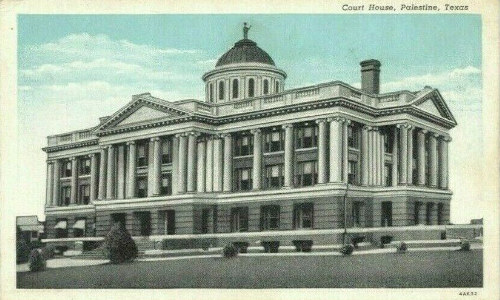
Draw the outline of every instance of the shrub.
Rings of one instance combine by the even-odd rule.
[[[264,252],[269,253],[278,253],[280,242],[278,241],[262,241],[261,244],[262,244],[264,248]]]
[[[248,247],[249,247],[249,243],[247,242],[234,242],[233,244],[237,249],[239,253],[247,253]]]
[[[22,263],[27,262],[29,258],[30,250],[28,243],[23,239],[18,239],[16,242],[16,262],[18,263]]]
[[[462,239],[461,238],[460,245],[460,250],[465,251],[469,251],[470,249],[470,242],[468,240]]]
[[[357,249],[358,248],[358,244],[362,242],[364,242],[365,238],[364,236],[354,236],[351,240],[352,243],[354,247],[355,248]]]
[[[225,258],[229,258],[236,257],[238,254],[238,250],[232,243],[228,243],[223,249],[223,255]]]
[[[34,249],[30,252],[29,263],[29,268],[31,272],[35,272],[39,271],[44,270],[46,266],[46,262],[44,258],[41,253],[41,249]]]
[[[344,255],[350,255],[352,254],[354,250],[354,246],[351,244],[345,244],[345,246],[344,244],[340,250],[340,252]]]
[[[55,247],[51,245],[49,245],[41,249],[41,253],[43,257],[45,260],[52,259],[54,257],[55,253]]]
[[[105,241],[105,246],[110,262],[115,264],[122,263],[127,261],[131,261],[136,258],[138,254],[138,250],[136,245],[134,241],[131,236],[125,228],[121,223],[115,223],[110,230],[106,236]]]
[[[398,253],[402,253],[406,252],[408,248],[406,243],[403,241],[401,241],[397,246],[396,248]]]
[[[312,248],[313,242],[312,240],[293,240],[292,243],[293,243],[295,247],[297,252],[311,252]]]
[[[384,235],[386,236],[381,236],[380,240],[382,245],[389,244],[392,242],[393,238],[392,236]]]
[[[32,241],[30,245],[30,248],[33,249],[40,249],[44,247],[44,244],[40,241]]]

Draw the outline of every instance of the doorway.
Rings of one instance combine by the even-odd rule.
[[[381,208],[382,212],[381,217],[381,226],[383,227],[392,226],[392,202],[390,201],[385,201],[380,204],[382,204]]]

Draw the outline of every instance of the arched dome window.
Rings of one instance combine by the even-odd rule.
[[[224,98],[225,87],[224,86],[224,82],[220,81],[219,84],[219,100],[223,100]]]
[[[211,82],[209,85],[209,102],[213,102],[214,98],[213,100],[213,85]]]
[[[279,92],[280,84],[277,80],[275,83],[275,92],[278,93]]]
[[[239,94],[239,84],[238,79],[233,79],[232,86],[232,98],[234,99],[238,98]]]
[[[255,82],[253,78],[250,78],[248,84],[248,96],[250,97],[254,97],[255,91]]]
[[[263,94],[266,95],[269,93],[269,81],[266,79],[264,79],[263,84]]]

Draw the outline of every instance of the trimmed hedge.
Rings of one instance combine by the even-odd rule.
[[[344,244],[340,250],[340,252],[344,255],[351,255],[353,253],[354,249],[354,245],[350,244],[345,244],[345,246]]]
[[[125,262],[134,260],[138,254],[138,250],[136,245],[134,241],[131,236],[126,229],[121,223],[115,223],[110,230],[106,236],[105,241],[105,247],[107,251],[108,257],[111,263],[117,264]]]
[[[226,258],[232,258],[237,256],[238,254],[238,248],[236,247],[231,243],[229,244],[227,244],[223,249],[223,256]]]
[[[34,249],[30,252],[29,263],[29,268],[31,272],[36,272],[44,270],[46,267],[46,261],[44,258],[40,249]]]
[[[16,263],[24,263],[28,261],[29,259],[30,252],[30,248],[27,242],[23,239],[18,239],[16,242]]]

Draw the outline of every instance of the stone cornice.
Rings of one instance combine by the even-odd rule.
[[[98,143],[98,139],[93,139],[95,140],[88,140],[79,142],[64,144],[63,145],[51,146],[42,148],[42,150],[48,153],[50,152],[54,152],[58,151],[71,149],[83,147],[88,146],[97,145]]]

